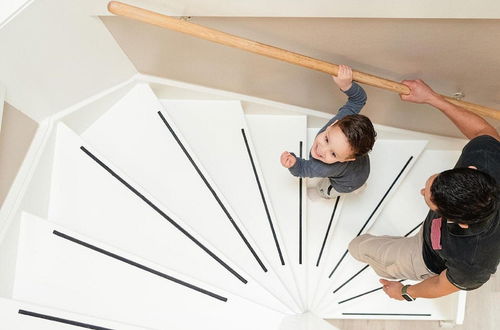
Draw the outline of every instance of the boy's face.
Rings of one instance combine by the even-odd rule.
[[[351,147],[346,137],[338,125],[336,125],[337,121],[336,121],[323,132],[316,137],[311,148],[311,156],[316,159],[325,163],[330,164],[355,160]]]

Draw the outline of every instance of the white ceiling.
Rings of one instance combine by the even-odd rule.
[[[210,16],[253,17],[353,17],[376,18],[500,18],[500,6],[498,0],[483,0],[477,1],[461,0],[339,0],[123,0],[123,2],[172,15],[183,16]],[[108,15],[103,10],[100,15]]]

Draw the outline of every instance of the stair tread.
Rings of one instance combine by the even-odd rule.
[[[289,151],[299,155],[301,142],[303,151],[305,152],[307,133],[307,121],[305,116],[252,115],[246,115],[246,119],[263,174],[263,180],[268,190],[276,218],[277,226],[281,234],[288,262],[287,266],[293,270],[295,282],[287,287],[290,291],[295,290],[304,305],[307,298],[307,218],[305,181],[300,180],[303,188],[299,188],[299,179],[291,175],[288,170],[281,165],[279,158],[282,151]],[[303,194],[299,199],[299,193]]]
[[[59,330],[68,329],[68,325],[72,325],[89,328],[98,327],[109,329],[138,330],[147,330],[147,328],[134,326],[116,322],[109,320],[100,319],[70,312],[27,303],[10,299],[0,298],[0,318],[2,321],[2,326],[6,327],[10,330],[25,330],[29,329],[46,330]]]
[[[293,275],[290,269],[282,266],[286,261],[283,252],[283,240],[277,227],[276,219],[266,187],[262,183],[262,173],[245,120],[242,107],[238,101],[204,101],[164,100],[165,112],[169,114],[175,124],[183,133],[184,137],[225,198],[235,214],[249,234],[248,239],[253,241],[254,248],[268,270],[269,275],[276,274],[274,281],[259,279],[260,283],[280,297],[289,306],[294,306],[294,312],[302,312],[299,296],[287,290],[287,285],[294,282]],[[259,178],[260,188],[256,179],[256,174]],[[263,197],[267,203],[263,205]]]
[[[408,304],[391,300],[381,291],[338,305],[339,302],[380,287],[378,282],[379,276],[374,273],[372,269],[368,268],[334,294],[330,291],[318,311],[323,317],[333,318],[356,317],[356,315],[345,315],[341,313],[353,313],[408,314],[407,317],[414,319],[450,320],[455,318],[458,295],[454,294],[438,299],[418,299],[416,304]],[[394,195],[384,208],[373,225],[367,232],[375,235],[404,236],[414,228],[413,235],[419,230],[415,229],[424,219],[428,209],[419,193],[419,187],[423,185],[429,176],[440,171],[451,168],[458,158],[460,151],[454,150],[424,150],[411,170],[397,189]],[[336,278],[333,286],[337,287],[366,265],[350,259],[350,264]],[[390,318],[398,317],[398,315],[366,315],[363,317],[378,318]],[[410,315],[412,314],[427,314],[425,315]],[[406,281],[410,284],[415,282]],[[405,221],[401,221],[404,217]]]
[[[15,299],[31,301],[38,304],[63,309],[69,309],[75,312],[93,316],[152,328],[185,329],[203,328],[208,329],[220,329],[221,324],[230,328],[251,329],[265,326],[276,330],[285,314],[274,311],[188,277],[154,264],[138,257],[73,232],[28,214],[24,214],[21,230],[18,264],[14,292]],[[89,244],[190,284],[208,291],[228,300],[222,300],[149,272],[53,234],[53,229]],[[240,322],[243,316],[249,317],[249,322]],[[196,317],[191,316],[196,311]]]
[[[249,235],[237,217],[229,210],[233,219],[229,220],[226,211],[222,209],[217,199],[228,209],[230,206],[193,150],[169,116],[164,110],[162,105],[149,86],[145,84],[138,84],[94,123],[82,134],[83,138],[94,146],[108,159],[118,166],[160,202],[192,228],[197,234],[216,248],[229,260],[247,273],[255,281],[260,282],[272,277],[264,273],[244,241],[237,231],[247,240]],[[281,301],[276,308],[283,308],[279,305],[290,305],[284,299],[288,296],[286,292],[276,293],[280,283],[272,282],[265,288],[274,296],[269,303],[274,304],[276,299]],[[193,162],[187,157],[182,148],[189,154]],[[111,126],[114,134],[108,134]],[[209,184],[210,188],[206,186],[205,181]],[[170,124],[170,130],[165,123]]]
[[[250,282],[245,284],[227,269],[167,220],[79,149],[83,145],[93,150],[89,145],[61,123],[58,131],[49,212],[49,219],[68,228],[153,261],[182,273],[189,274],[223,289],[239,294],[252,300],[282,311],[289,311],[287,307],[282,304],[254,281],[250,281],[249,276],[228,259],[218,250],[167,208],[157,201],[133,181],[117,169],[100,155],[95,154],[137,190],[206,248],[213,253],[238,274]]]
[[[363,192],[341,196],[344,200],[340,213],[340,217],[332,234],[332,246],[326,253],[325,258],[328,261],[323,264],[322,276],[317,288],[318,293],[315,298],[313,306],[318,308],[324,296],[333,291],[342,269],[350,269],[354,263],[354,269],[359,269],[359,263],[353,259],[347,252],[347,247],[350,241],[360,233],[365,233],[373,225],[384,206],[390,199],[398,185],[403,181],[405,176],[414,164],[428,141],[423,140],[409,140],[405,141],[393,140],[378,140],[370,154],[371,172],[367,182],[367,188]]]
[[[344,302],[343,301],[373,290],[382,287],[378,281],[381,278],[369,267],[365,272],[361,273],[356,279],[354,283],[331,297],[335,299],[329,299],[329,303],[316,312],[324,318],[372,318],[389,319],[404,316],[409,319],[436,320],[451,320],[455,319],[458,297],[458,292],[444,297],[432,299],[418,299],[410,303],[391,299],[380,289],[372,293]],[[411,281],[405,281],[404,284],[412,284],[417,282]]]

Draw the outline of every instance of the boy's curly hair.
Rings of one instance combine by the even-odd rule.
[[[341,119],[337,123],[344,134],[347,138],[350,145],[353,151],[353,157],[360,157],[372,150],[375,140],[377,134],[376,133],[372,123],[369,118],[363,115],[356,114],[354,115],[349,115]]]

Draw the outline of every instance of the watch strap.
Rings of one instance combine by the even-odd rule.
[[[401,293],[403,298],[408,301],[412,301],[416,300],[407,292],[408,287],[410,287],[410,285],[404,285],[402,288]]]

